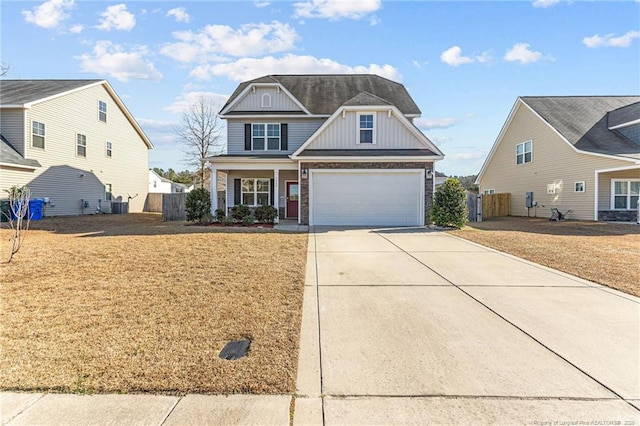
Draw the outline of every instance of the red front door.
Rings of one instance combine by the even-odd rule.
[[[291,218],[298,218],[298,207],[299,187],[298,182],[286,182],[286,217]]]

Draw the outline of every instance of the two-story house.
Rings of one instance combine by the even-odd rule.
[[[295,219],[298,223],[313,225],[390,226],[394,225],[421,226],[428,223],[434,188],[434,163],[443,158],[443,154],[412,122],[421,112],[403,85],[375,75],[269,75],[239,84],[219,114],[228,123],[227,154],[207,158],[212,173],[211,192],[215,193],[219,171],[226,177],[226,208],[241,204],[252,206],[271,205],[277,208],[281,219]],[[212,212],[217,208],[217,200],[213,197]]]
[[[15,185],[25,185],[31,190],[32,198],[45,198],[45,216],[90,214],[98,211],[109,212],[113,201],[129,202],[129,212],[142,212],[148,188],[148,150],[152,148],[151,142],[108,82],[104,80],[0,80],[0,198],[4,191]]]

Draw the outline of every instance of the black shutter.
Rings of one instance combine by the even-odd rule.
[[[274,179],[270,179],[270,195],[271,205],[273,206],[275,205],[274,194]]]
[[[241,204],[241,179],[234,179],[234,205],[237,205]]]
[[[286,123],[282,123],[281,126],[281,150],[288,150],[288,124]]]
[[[251,125],[252,124],[248,123],[244,125],[245,129],[245,144],[244,149],[250,151],[251,151],[251,142],[252,140]]]

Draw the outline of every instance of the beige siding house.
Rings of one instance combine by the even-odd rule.
[[[14,185],[28,185],[34,198],[45,198],[45,216],[90,214],[98,211],[110,212],[112,201],[129,202],[129,212],[141,212],[148,190],[148,151],[153,145],[107,81],[101,80],[1,80],[0,85],[0,126],[2,157],[0,164],[0,190],[4,191]]]
[[[271,205],[279,211],[279,219],[291,219],[301,224],[318,225],[395,225],[420,226],[428,222],[434,187],[434,164],[443,158],[443,154],[412,122],[421,112],[402,84],[374,75],[269,75],[240,84],[219,114],[228,122],[227,154],[207,158],[211,176],[217,176],[210,183],[212,194],[218,186],[217,179],[224,179],[226,193],[221,203],[214,199],[212,212],[223,204],[228,208],[241,204],[250,206]]]
[[[511,193],[511,216],[550,217],[552,208],[557,208],[563,213],[572,210],[568,218],[581,220],[636,221],[638,196],[640,191],[640,96],[589,96],[583,97],[520,97],[516,102],[477,178],[481,193]],[[527,207],[526,194],[533,192],[532,206]]]

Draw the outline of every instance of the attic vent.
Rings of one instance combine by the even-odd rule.
[[[266,93],[262,95],[262,102],[261,106],[264,108],[269,108],[272,106],[271,103],[271,95],[267,93]]]

